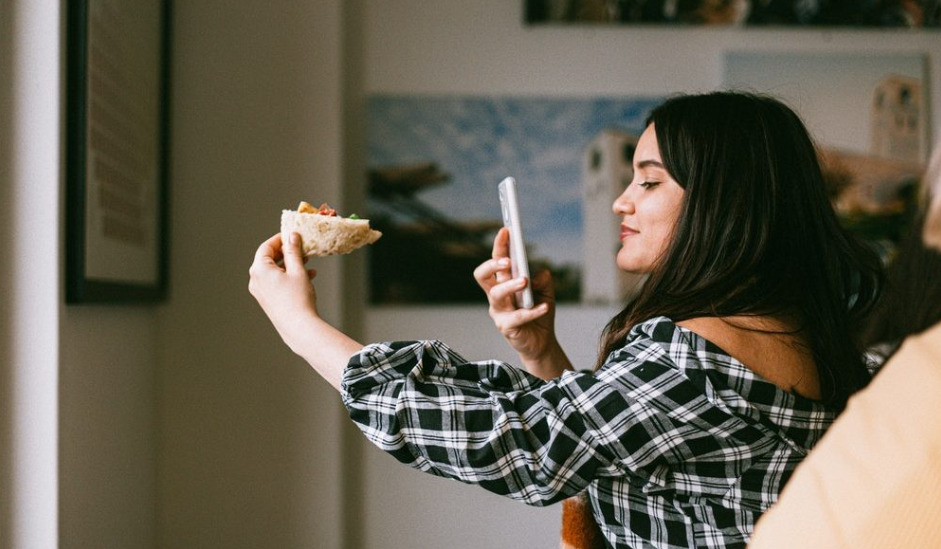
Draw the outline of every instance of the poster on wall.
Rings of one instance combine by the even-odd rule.
[[[78,0],[67,3],[67,44],[66,229],[66,302],[70,304],[99,303],[151,303],[163,300],[167,295],[168,241],[166,232],[167,210],[169,113],[168,109],[170,3],[165,0]]]
[[[524,22],[529,25],[566,24],[655,25],[772,28],[773,27],[806,28],[941,28],[941,0],[731,0],[524,0]]]
[[[846,225],[888,249],[901,238],[915,203],[914,191],[929,154],[930,138],[928,93],[926,87],[927,60],[922,54],[784,53],[743,51],[726,54],[724,81],[725,87],[768,93],[785,101],[797,111],[815,138],[821,153],[828,189],[839,214]]]
[[[491,256],[493,237],[502,225],[497,186],[507,175],[518,179],[522,223],[533,274],[546,267],[553,272],[559,302],[608,302],[618,300],[637,283],[618,274],[614,261],[618,240],[618,220],[611,210],[613,201],[630,179],[633,151],[648,112],[661,101],[657,98],[584,98],[376,95],[368,98],[367,205],[372,226],[384,232],[382,240],[370,249],[370,304],[486,303],[485,297],[473,277],[473,269]]]

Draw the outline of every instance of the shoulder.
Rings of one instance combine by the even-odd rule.
[[[707,338],[665,316],[657,316],[636,324],[628,334],[623,345],[609,357],[609,361],[615,361],[628,357],[667,362],[680,366],[688,365],[691,360],[695,362],[726,363],[735,359]]]
[[[699,335],[678,325],[670,318],[658,316],[636,324],[627,335],[622,346],[608,356],[599,374],[607,373],[621,375],[629,374],[628,378],[637,383],[650,383],[667,377],[682,378],[700,383],[708,370],[717,370],[724,372],[737,368],[735,359]]]

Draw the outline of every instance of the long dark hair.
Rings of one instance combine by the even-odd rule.
[[[916,334],[941,321],[941,252],[924,246],[922,237],[927,211],[923,206],[917,213],[888,266],[884,288],[862,332],[862,343],[867,347],[879,344],[898,344],[909,335]]]
[[[665,170],[685,189],[683,209],[670,244],[636,298],[610,321],[603,332],[599,365],[621,344],[628,331],[637,323],[661,314],[676,321],[706,316],[754,315],[788,319],[807,341],[818,368],[823,401],[841,409],[850,395],[870,381],[857,333],[877,294],[882,274],[879,257],[843,230],[828,199],[815,146],[801,120],[788,106],[770,97],[732,91],[672,97],[651,112],[646,125],[653,124]]]

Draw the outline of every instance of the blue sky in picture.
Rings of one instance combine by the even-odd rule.
[[[500,220],[497,184],[508,175],[518,180],[524,234],[534,257],[544,258],[555,264],[576,264],[580,262],[582,241],[581,168],[584,148],[599,131],[610,127],[639,133],[650,110],[661,102],[661,98],[611,97],[561,98],[545,97],[374,95],[368,99],[368,168],[378,168],[432,161],[452,178],[447,184],[420,192],[417,196],[424,203],[456,220]],[[611,224],[619,222],[612,213]]]

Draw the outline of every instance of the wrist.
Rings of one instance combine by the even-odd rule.
[[[522,356],[523,363],[527,371],[543,379],[552,379],[561,375],[565,370],[573,368],[567,356],[561,346],[554,337],[543,349],[543,351],[537,355],[527,356]]]

